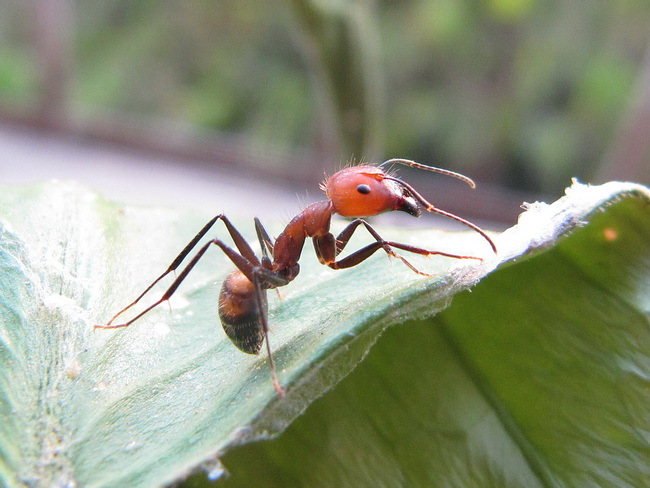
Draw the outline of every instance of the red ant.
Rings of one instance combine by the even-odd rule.
[[[383,249],[388,255],[399,259],[412,270],[420,275],[431,276],[420,271],[392,249],[397,249],[426,256],[437,255],[453,258],[483,260],[479,257],[458,255],[424,249],[383,239],[370,224],[361,218],[396,210],[420,217],[420,205],[430,212],[434,212],[458,221],[476,231],[488,242],[496,254],[496,247],[486,233],[473,223],[435,207],[421,196],[413,187],[382,169],[386,165],[401,164],[454,177],[468,183],[473,189],[476,185],[470,178],[451,171],[424,165],[406,159],[390,159],[377,166],[364,165],[348,167],[334,174],[321,187],[327,195],[327,200],[312,204],[292,219],[274,242],[258,219],[254,220],[262,255],[261,260],[224,214],[210,220],[185,247],[165,271],[148,286],[141,295],[111,318],[107,324],[94,326],[98,328],[116,328],[128,326],[171,297],[211,245],[217,245],[238,268],[226,277],[220,293],[218,311],[225,332],[232,342],[245,353],[258,355],[265,340],[273,384],[278,394],[282,396],[284,392],[278,381],[268,336],[268,307],[266,290],[288,285],[298,274],[300,268],[298,263],[306,238],[311,236],[318,260],[333,269],[343,269],[358,265],[378,250]],[[111,325],[115,319],[138,302],[165,276],[176,269],[218,220],[223,222],[236,247],[237,252],[219,239],[213,239],[205,243],[158,300],[126,323]],[[336,260],[359,225],[363,225],[376,241],[341,259]],[[329,231],[332,214],[356,218],[336,237]]]

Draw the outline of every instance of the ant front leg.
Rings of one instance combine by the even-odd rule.
[[[340,268],[339,264],[336,262],[336,258],[344,249],[359,225],[363,225],[375,239],[377,243],[369,245],[373,250],[358,262],[354,262],[355,258],[350,261],[355,263],[345,267],[350,267],[358,264],[374,253],[374,252],[382,247],[389,256],[398,258],[410,269],[418,274],[426,276],[432,276],[417,269],[405,258],[392,250],[391,245],[381,237],[369,223],[362,219],[356,219],[343,229],[335,240],[331,233],[321,237],[314,238],[314,245],[318,259],[323,264],[336,269]],[[354,253],[340,262],[345,263],[348,258],[354,256],[360,257],[359,253],[367,248],[365,248]]]
[[[438,255],[458,259],[470,259],[483,260],[478,257],[452,254],[440,251],[433,251],[405,244],[384,240],[375,230],[372,226],[362,219],[357,219],[347,226],[335,240],[331,234],[321,237],[314,237],[314,245],[319,260],[324,264],[334,269],[343,269],[358,265],[380,249],[384,249],[389,255],[398,258],[415,273],[426,276],[433,276],[417,269],[401,255],[393,251],[394,248],[426,256]],[[377,241],[336,262],[336,256],[344,249],[355,230],[361,223]]]
[[[356,219],[347,226],[346,226],[336,239],[336,255],[340,254],[343,250],[359,225],[363,225],[370,234],[379,242],[385,241],[368,222],[362,219]],[[389,257],[394,257],[399,259],[410,269],[416,273],[426,276],[432,276],[420,271],[416,268],[405,258],[392,250],[390,246],[386,245],[383,248]]]
[[[170,273],[176,270],[188,255],[218,220],[222,220],[241,255],[251,262],[257,265],[260,264],[254,252],[246,241],[225,215],[221,214],[211,219],[193,238],[172,262],[166,270],[159,276],[132,302],[118,312],[103,326],[96,326],[96,328],[115,328],[111,324],[121,315],[135,305],[159,282]],[[123,327],[123,324],[118,327]]]

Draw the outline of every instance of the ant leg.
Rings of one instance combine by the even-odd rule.
[[[359,225],[363,224],[367,231],[379,242],[386,242],[375,230],[368,222],[362,219],[356,219],[343,229],[336,239],[335,250],[333,256],[331,250],[334,245],[323,239],[319,240],[317,247],[317,253],[324,265],[329,261],[333,261],[335,256],[338,256],[343,250]],[[422,272],[416,268],[405,258],[401,255],[393,251],[389,245],[385,244],[383,248],[388,255],[399,259],[411,270],[418,274],[426,276],[431,276],[430,274]],[[331,259],[327,259],[330,255]]]
[[[359,225],[363,224],[367,231],[374,237],[376,241],[385,241],[365,219],[356,219],[340,233],[336,240],[336,255],[338,255],[345,247],[356,229]],[[408,267],[415,272],[419,274],[428,275],[418,270],[404,257],[396,253],[388,246],[384,246],[384,250],[390,257],[394,257],[399,259]]]
[[[260,311],[260,315],[259,319],[264,335],[272,381],[275,389],[279,396],[285,396],[285,391],[280,384],[277,377],[277,374],[269,339],[268,312],[268,304],[266,294],[266,290],[262,287],[260,279],[255,272],[253,282],[255,289],[255,294],[258,310]]]
[[[112,323],[115,318],[121,314],[117,314],[111,321],[104,325],[95,325],[95,328],[100,328],[105,329],[127,327],[157,306],[169,299],[209,248],[213,244],[221,248],[222,250],[242,273],[252,281],[255,275],[255,269],[259,267],[259,262],[251,262],[246,258],[236,252],[221,241],[217,239],[213,239],[205,244],[197,253],[181,272],[164,293],[160,299],[148,307],[143,311],[125,323],[114,325]],[[124,309],[125,310],[129,308],[137,302],[135,302]]]
[[[252,263],[218,239],[213,239],[203,246],[185,267],[171,285],[159,299],[133,318],[123,324],[111,325],[95,325],[95,328],[101,328],[105,329],[127,327],[156,307],[170,298],[204,255],[211,245],[217,245],[228,257],[239,270],[254,284],[257,307],[260,313],[259,320],[265,337],[273,384],[278,395],[282,396],[286,393],[279,383],[269,341],[268,306],[264,284],[280,286],[286,285],[289,281],[270,270],[262,267],[257,263]]]
[[[194,237],[183,249],[164,272],[159,276],[132,302],[118,312],[105,325],[110,326],[116,318],[135,305],[160,281],[171,272],[176,270],[181,263],[213,226],[217,220],[222,220],[226,227],[237,248],[244,257],[253,263],[260,264],[255,254],[243,237],[232,224],[225,215],[221,214],[211,219]]]
[[[261,246],[263,255],[267,257],[269,253],[273,258],[274,254],[274,240],[270,236],[257,216],[254,220],[257,236]],[[266,253],[268,248],[268,254]]]
[[[269,269],[272,261],[269,257],[269,253],[272,258],[274,255],[274,251],[275,243],[266,230],[258,217],[254,218],[256,231],[259,240],[263,255],[263,267],[267,262]],[[279,288],[275,288],[275,290],[279,300],[283,298]]]
[[[335,260],[335,259],[344,249],[359,225],[364,224],[369,231],[374,236],[377,241],[384,241],[364,219],[355,219],[344,228],[336,238],[330,233],[323,236],[314,238],[313,242],[317,257],[321,263],[327,265]],[[387,247],[383,247],[388,255],[396,255]]]
[[[429,274],[423,272],[419,270],[409,262],[406,258],[399,254],[395,252],[388,246],[384,246],[384,249],[389,256],[394,257],[399,259],[410,269],[416,273],[425,276],[432,276]],[[369,233],[378,241],[385,241],[368,222],[362,219],[359,219]],[[350,235],[351,238],[351,232]]]
[[[387,246],[391,248],[396,248],[410,252],[426,256],[437,255],[459,259],[473,259],[482,260],[481,258],[472,256],[465,256],[452,254],[439,251],[433,251],[395,242],[394,241],[376,241],[338,261],[326,262],[325,264],[334,269],[343,269],[352,267],[357,265],[364,261],[378,250]],[[426,276],[433,276],[420,271],[407,264],[411,270]]]
[[[356,219],[345,227],[337,237],[336,240],[336,255],[343,251],[343,250],[349,241],[359,225],[364,224],[371,234],[374,229],[363,219]],[[379,239],[375,236],[376,240],[384,240],[380,238]]]

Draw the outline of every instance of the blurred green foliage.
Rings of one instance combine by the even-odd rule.
[[[183,4],[183,9],[175,5],[151,1],[130,2],[117,0],[109,3],[92,1],[78,9],[78,77],[75,97],[84,105],[185,120],[203,127],[241,133],[282,145],[308,145],[309,139],[305,126],[311,117],[312,107],[309,82],[296,47],[287,31],[289,23],[285,12],[258,0],[237,2],[192,0]]]
[[[378,31],[369,44],[379,48],[379,67],[365,78],[381,81],[379,113],[385,122],[379,125],[384,155],[408,157],[468,172],[479,179],[513,187],[552,192],[564,187],[573,175],[588,181],[608,152],[633,94],[637,77],[650,36],[650,4],[645,0],[578,2],[567,0],[421,0],[401,1],[359,0],[352,2],[312,0],[327,20],[362,2],[374,16],[370,25]],[[318,146],[328,120],[323,114],[318,80],[322,75],[309,60],[315,49],[293,9],[298,2],[191,0],[182,3],[120,0],[73,2],[73,85],[70,96],[74,108],[88,112],[104,110],[163,117],[250,137],[251,141],[283,148]],[[29,16],[21,3],[0,0],[0,101],[23,100],[38,90],[38,70],[29,51]],[[340,161],[364,155],[341,153]],[[330,36],[331,48],[338,49],[336,36]],[[345,77],[338,76],[337,83],[345,84]]]

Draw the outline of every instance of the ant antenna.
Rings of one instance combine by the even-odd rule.
[[[489,236],[481,229],[477,226],[469,221],[449,212],[439,209],[429,202],[410,185],[396,177],[384,176],[384,179],[394,181],[406,189],[418,202],[424,206],[427,211],[436,213],[457,221],[469,227],[478,233],[488,242],[495,254],[497,253],[496,246]],[[434,168],[423,165],[415,164],[427,168]],[[402,160],[407,164],[408,160]],[[447,173],[446,169],[441,172]]]
[[[475,188],[476,186],[473,180],[466,176],[459,173],[441,168],[426,165],[410,160],[399,158],[392,158],[378,165],[380,167],[390,164],[399,164],[424,170],[434,172],[452,177],[460,180],[468,184],[471,188]]]

